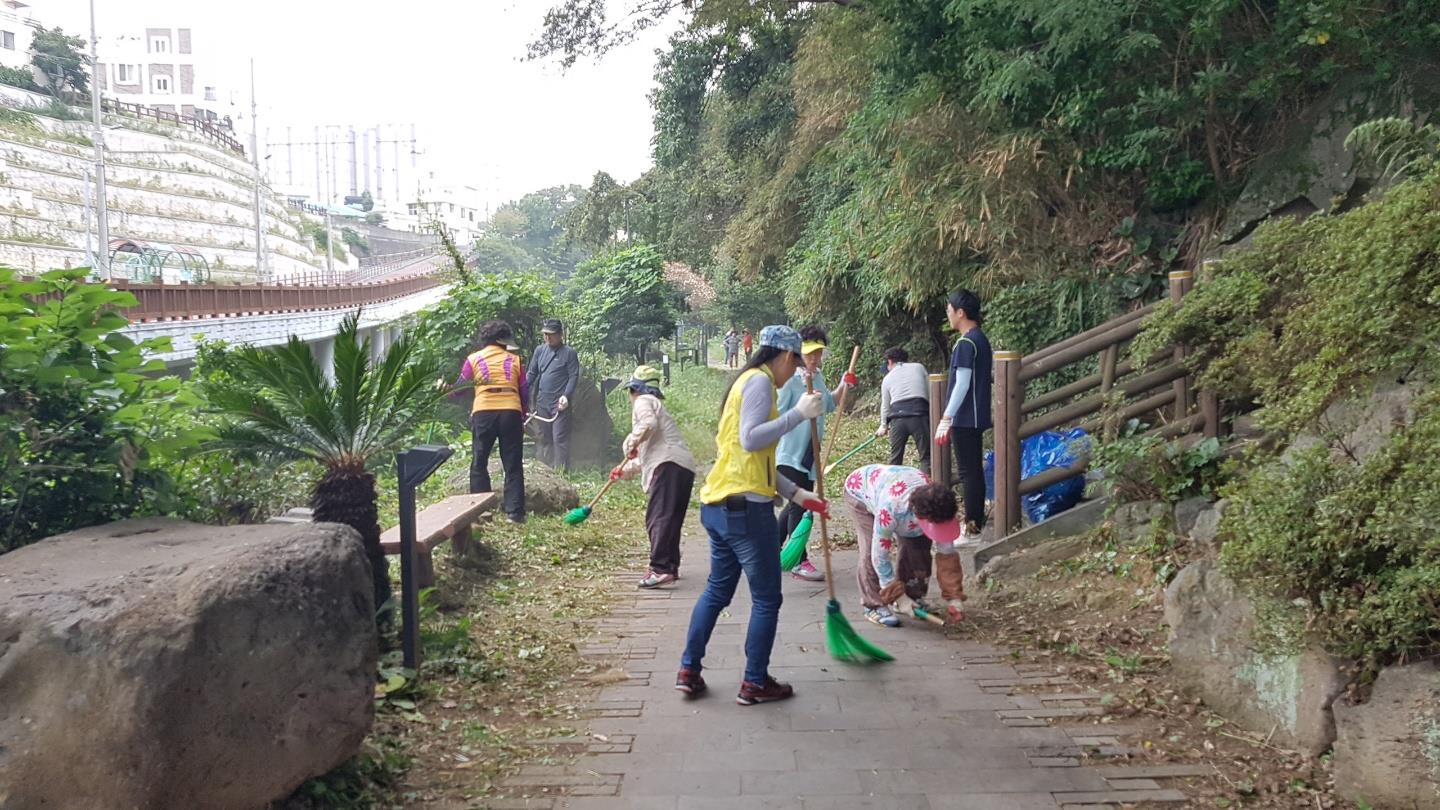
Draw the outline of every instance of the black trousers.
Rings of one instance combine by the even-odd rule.
[[[972,522],[978,527],[985,526],[985,485],[983,473],[983,429],[954,427],[950,433],[955,455],[958,476],[963,488],[964,520]]]
[[[569,472],[571,453],[570,439],[571,433],[571,410],[558,411],[552,404],[547,410],[542,407],[540,415],[548,418],[554,416],[554,422],[543,422],[535,420],[539,427],[537,441],[537,452],[541,461],[551,468],[565,472]]]
[[[683,526],[688,509],[695,479],[694,472],[672,462],[666,462],[656,468],[650,483],[645,523],[651,546],[650,571],[678,575],[681,556],[680,542]]]
[[[890,449],[889,465],[903,465],[906,441],[913,438],[919,455],[918,469],[928,474],[930,465],[931,438],[928,417],[924,416],[903,416],[891,418],[888,422]]]
[[[780,540],[782,547],[797,527],[806,510],[792,501],[787,503],[779,518],[779,525],[781,532]],[[796,468],[780,464],[777,469],[779,473],[800,487],[809,490],[814,490],[815,483],[806,473]],[[802,554],[802,562],[808,559],[808,547]]]
[[[489,457],[497,441],[505,480],[502,508],[512,519],[523,519],[525,515],[525,502],[523,460],[523,421],[519,411],[511,410],[475,411],[471,416],[472,442],[472,462],[470,472],[470,493],[494,492],[488,467]]]

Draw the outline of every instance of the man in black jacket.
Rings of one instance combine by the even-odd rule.
[[[580,373],[580,365],[577,353],[564,343],[563,325],[559,319],[546,319],[541,327],[546,342],[536,348],[529,363],[527,379],[532,411],[538,424],[538,452],[541,461],[555,469],[568,472],[570,463],[571,401],[574,396]],[[554,417],[552,422],[540,421]]]

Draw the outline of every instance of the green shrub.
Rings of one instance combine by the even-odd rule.
[[[1174,503],[1191,496],[1213,496],[1221,478],[1221,449],[1218,439],[1207,438],[1191,446],[1153,436],[1134,436],[1099,445],[1093,452],[1093,467],[1103,473],[1113,498],[1120,503],[1161,500]]]
[[[551,304],[550,285],[534,273],[496,274],[469,274],[465,281],[455,286],[443,301],[417,315],[413,326],[418,341],[417,354],[423,361],[452,373],[457,373],[464,356],[476,348],[474,341],[479,326],[487,320],[504,319],[514,330],[517,343],[526,353],[541,341],[540,326]]]
[[[1435,527],[1440,508],[1440,391],[1419,397],[1413,422],[1394,428],[1383,447],[1358,462],[1343,450],[1323,445],[1294,451],[1280,463],[1259,467],[1226,490],[1231,503],[1222,520],[1223,560],[1231,575],[1267,595],[1293,603],[1307,612],[1309,635],[1335,654],[1361,661],[1368,669],[1440,652],[1440,536]]]
[[[155,376],[165,368],[152,353],[166,349],[166,340],[148,340],[137,344],[119,332],[128,322],[118,311],[135,304],[134,295],[83,282],[89,269],[56,270],[22,281],[14,270],[0,267],[0,553],[53,534],[153,510],[170,488],[168,477],[156,462],[156,451],[178,452],[192,445],[197,436],[175,426],[175,412],[193,407],[177,377]]]
[[[1337,216],[1315,215],[1303,222],[1283,220],[1259,228],[1252,247],[1220,262],[1214,278],[1196,286],[1181,309],[1164,306],[1148,323],[1133,352],[1143,357],[1174,341],[1189,344],[1200,384],[1234,400],[1253,399],[1264,408],[1260,418],[1264,426],[1292,433],[1313,422],[1331,403],[1364,385],[1377,373],[1425,364],[1440,337],[1440,168],[1433,168],[1425,175],[1397,186],[1382,199]]]

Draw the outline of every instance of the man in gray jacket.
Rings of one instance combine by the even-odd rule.
[[[571,403],[579,379],[580,365],[577,353],[564,343],[563,325],[559,319],[546,319],[541,327],[546,342],[536,348],[528,365],[527,380],[531,401],[530,405],[539,427],[537,443],[540,460],[553,468],[568,472],[570,463]],[[552,422],[539,421],[554,417]]]
[[[929,424],[928,377],[925,367],[921,364],[908,362],[908,353],[902,348],[896,347],[887,350],[884,355],[888,371],[882,382],[880,413],[881,424],[876,432],[878,436],[889,435],[890,443],[889,465],[902,465],[907,439],[913,438],[919,455],[918,469],[929,471],[931,446]]]

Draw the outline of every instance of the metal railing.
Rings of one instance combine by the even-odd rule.
[[[345,284],[323,283],[252,284],[246,285],[188,285],[139,284],[119,279],[108,283],[114,289],[129,292],[136,297],[139,305],[125,310],[124,314],[133,322],[230,317],[344,309],[398,299],[445,284],[443,280],[427,274],[417,274],[383,281]]]
[[[152,120],[158,123],[189,128],[242,157],[246,156],[244,146],[233,136],[232,131],[210,120],[157,109],[143,105],[113,100],[102,96],[102,109],[107,112],[144,120]]]
[[[1121,424],[1134,417],[1152,417],[1158,424],[1142,434],[1171,439],[1201,431],[1207,436],[1220,436],[1221,424],[1218,398],[1210,391],[1194,397],[1183,346],[1172,347],[1151,358],[1128,357],[1128,344],[1140,333],[1144,318],[1156,309],[1152,304],[1024,356],[1015,351],[995,351],[993,402],[994,478],[993,521],[1001,537],[1021,528],[1021,497],[1088,470],[1089,456],[1082,456],[1070,467],[1050,470],[1028,478],[1021,479],[1021,441],[1047,430],[1075,427],[1113,439]],[[1100,371],[1027,400],[1026,384],[1093,357],[1097,358]],[[946,399],[946,374],[930,376],[930,390],[932,437]],[[952,483],[950,448],[932,446],[931,473],[933,480]],[[1169,299],[1178,306],[1193,284],[1193,271],[1174,271],[1169,276]]]

